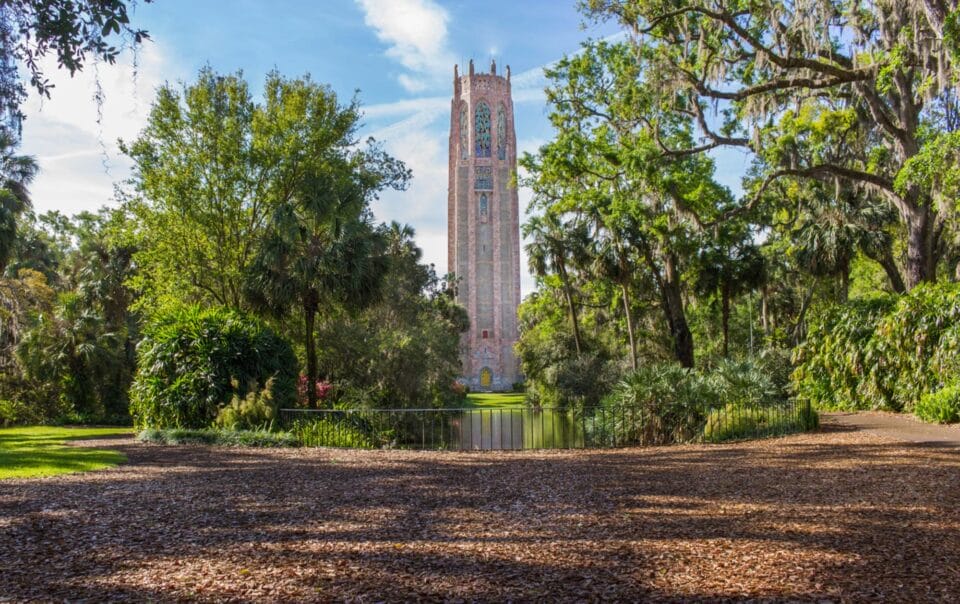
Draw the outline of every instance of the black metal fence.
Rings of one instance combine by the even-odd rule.
[[[770,406],[742,405],[707,406],[697,405],[605,406],[584,409],[552,408],[425,409],[281,409],[280,420],[283,428],[292,432],[302,445],[334,447],[469,450],[498,450],[600,448],[696,442],[713,442],[778,435],[807,430],[817,423],[808,403],[789,402]]]

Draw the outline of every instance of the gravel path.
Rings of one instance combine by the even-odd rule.
[[[602,451],[450,453],[382,451],[220,449],[147,445],[124,441],[97,441],[94,446],[122,448],[131,463],[109,470],[43,479],[0,482],[0,600],[181,601],[574,601],[621,600],[960,601],[960,456],[954,447],[905,444],[828,421],[823,432],[747,443]]]
[[[885,437],[908,442],[950,445],[960,446],[960,425],[939,425],[921,422],[909,415],[879,412],[857,412],[855,413],[825,413],[821,415],[829,422],[842,426],[870,432]]]

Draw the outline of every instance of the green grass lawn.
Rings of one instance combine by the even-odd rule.
[[[473,408],[484,409],[491,408],[516,408],[524,406],[524,393],[481,393],[468,393],[467,397],[466,408]]]
[[[104,428],[80,428],[37,426],[0,429],[0,479],[35,477],[94,470],[112,466],[126,461],[125,454],[115,451],[64,446],[65,441],[107,436],[131,435],[131,429],[122,427]]]

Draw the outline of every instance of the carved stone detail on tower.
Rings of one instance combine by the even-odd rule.
[[[513,182],[517,162],[515,129],[509,66],[505,69],[506,77],[496,75],[496,65],[492,62],[490,73],[476,73],[470,60],[467,74],[462,76],[455,65],[449,146],[448,210],[448,270],[459,278],[458,300],[467,310],[471,328],[461,339],[462,380],[473,389],[508,390],[519,378],[519,367],[513,348],[518,336],[517,310],[520,302],[520,247],[518,194]]]

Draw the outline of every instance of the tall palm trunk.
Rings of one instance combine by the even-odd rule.
[[[304,303],[305,331],[305,343],[307,362],[307,392],[308,408],[317,408],[316,380],[317,382],[317,364],[315,334],[315,320],[318,308],[318,304],[314,296],[308,295]]]
[[[625,283],[620,283],[623,305],[626,318],[630,349],[630,355],[631,367],[635,372],[638,368],[637,353],[633,321],[627,287]]]
[[[728,282],[724,280],[721,290],[722,337],[722,354],[724,358],[729,357],[729,329],[730,307],[730,286]]]
[[[558,264],[558,272],[562,282],[566,302],[571,320],[576,352],[579,357],[581,353],[581,336],[579,326],[578,319],[567,272],[563,264]]]

